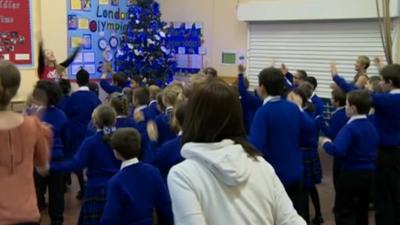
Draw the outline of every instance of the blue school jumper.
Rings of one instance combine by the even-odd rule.
[[[293,81],[294,76],[293,75],[292,73],[288,72],[287,72],[284,77],[285,79],[285,86],[287,90],[292,90],[296,88],[296,86]]]
[[[53,106],[49,106],[51,107],[44,108],[44,114],[41,120],[51,125],[52,130],[53,134],[53,139],[51,153],[51,160],[59,160],[63,158],[65,153],[64,147],[67,141],[66,130],[67,118],[64,112],[61,110]]]
[[[319,96],[314,93],[313,94],[311,98],[311,101],[315,108],[315,116],[323,116],[324,107],[325,103],[324,102]]]
[[[94,93],[90,91],[88,87],[81,87],[77,92],[73,93],[67,103],[65,111],[68,118],[67,128],[68,136],[68,148],[67,157],[72,157],[78,150],[81,144],[85,137],[88,125],[91,119],[92,114],[94,110],[97,106],[101,104],[100,100],[98,98]]]
[[[66,112],[66,106],[68,101],[70,97],[69,95],[64,95],[61,99],[56,105],[56,107],[60,109],[64,112]]]
[[[400,95],[400,89],[395,89],[387,93],[377,94],[373,95],[373,101],[375,109],[375,124],[377,128],[380,139],[379,146],[379,154],[377,162],[377,172],[376,176],[377,184],[376,219],[377,225],[381,225],[393,223],[393,221],[400,221],[400,191],[398,187],[400,186],[400,172],[399,168],[400,162]]]
[[[148,163],[152,162],[154,159],[154,152],[155,148],[153,147],[154,145],[150,142],[147,131],[147,123],[151,120],[153,115],[152,114],[149,107],[145,105],[144,106],[140,106],[135,108],[135,111],[139,111],[143,114],[144,120],[139,122],[135,122],[135,128],[138,129],[138,130],[141,135],[141,141],[142,151],[139,159],[143,162]]]
[[[152,164],[160,170],[161,175],[166,183],[167,177],[170,170],[173,166],[183,161],[184,159],[181,155],[182,141],[180,136],[177,137],[171,140],[165,142],[161,147],[156,150],[155,158]]]
[[[348,82],[342,77],[338,75],[337,75],[333,77],[333,81],[346,93],[350,92],[351,91],[359,89],[354,83],[350,83]]]
[[[247,133],[251,132],[250,131],[250,128],[255,114],[258,109],[258,108],[262,106],[262,101],[259,97],[254,95],[247,90],[246,89],[244,83],[244,75],[239,73],[238,86],[243,115],[243,120]]]
[[[152,119],[154,119],[159,115],[161,114],[161,110],[160,112],[157,106],[157,102],[156,100],[152,100],[151,102],[150,100],[149,107],[148,105],[151,115],[152,115]]]
[[[317,125],[313,117],[315,113],[311,113],[307,111],[303,111],[304,120],[302,134],[301,132],[302,138],[300,143],[300,147],[303,152],[304,174],[304,182],[307,188],[311,187],[315,184],[321,183],[322,177],[322,170],[318,150],[318,130]]]
[[[170,124],[172,119],[173,109],[172,107],[167,107],[166,111],[163,113],[156,117],[155,122],[157,126],[158,132],[158,136],[157,147],[160,146],[167,141],[177,137],[175,136],[177,136],[175,132],[172,128]]]
[[[108,183],[106,204],[101,221],[101,225],[153,225],[153,211],[155,208],[158,213],[158,221],[163,225],[173,225],[173,216],[170,197],[165,184],[162,179],[159,171],[151,165],[140,162],[135,158],[123,163],[122,168]]]
[[[256,112],[250,134],[249,138],[250,142],[262,153],[264,157],[274,168],[278,176],[284,185],[289,185],[303,181],[303,153],[300,149],[300,136],[304,118],[302,113],[296,105],[279,97],[269,97],[264,101],[264,105]]]
[[[115,158],[113,151],[110,145],[103,140],[103,132],[97,132],[96,134],[86,139],[79,150],[71,160],[61,162],[51,163],[50,168],[51,171],[62,171],[66,172],[77,171],[87,168],[87,182],[84,197],[84,201],[79,218],[78,225],[87,225],[85,224],[95,225],[100,224],[100,219],[104,209],[105,201],[106,186],[110,178],[118,172],[121,165],[121,162]]]
[[[400,148],[400,89],[394,90],[389,93],[382,93],[373,95],[373,103],[375,111],[374,118],[375,124],[379,135],[380,141],[379,146],[385,148]]]
[[[357,116],[351,118],[347,124],[340,131],[333,142],[325,143],[323,146],[327,153],[336,157],[341,157],[341,171],[368,170],[375,170],[375,164],[378,142],[378,134],[375,128],[365,116]]]
[[[316,119],[319,128],[326,136],[332,140],[335,139],[336,136],[339,132],[341,128],[345,126],[349,119],[346,114],[346,112],[345,107],[339,107],[333,112],[330,120],[329,121],[328,126],[325,122],[323,117],[321,116]]]
[[[117,92],[118,93],[122,93],[122,91],[124,87],[123,87],[112,85],[105,79],[101,79],[100,84],[101,88],[108,94],[109,94],[109,95]]]

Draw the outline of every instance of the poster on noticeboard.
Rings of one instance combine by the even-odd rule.
[[[27,67],[33,67],[33,60],[32,27],[32,19],[31,14],[32,0],[0,0],[0,59],[9,60],[18,66]]]

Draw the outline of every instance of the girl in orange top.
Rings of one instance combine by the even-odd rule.
[[[40,214],[37,205],[33,174],[35,166],[38,172],[45,173],[48,167],[49,153],[49,147],[51,136],[51,132],[49,128],[41,123],[36,117],[23,116],[8,110],[9,105],[11,100],[16,94],[20,85],[20,73],[14,65],[7,61],[0,61],[0,161],[0,224],[38,224],[40,218]]]

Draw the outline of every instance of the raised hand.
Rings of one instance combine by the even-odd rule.
[[[281,64],[281,71],[283,74],[284,75],[288,73],[288,69],[285,64]]]
[[[240,64],[238,67],[238,70],[239,74],[244,74],[246,70],[246,67],[244,65]]]
[[[338,75],[336,62],[332,62],[330,65],[330,68],[331,74],[333,77]]]

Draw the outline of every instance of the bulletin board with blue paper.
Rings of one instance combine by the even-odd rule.
[[[92,79],[100,78],[104,59],[108,61],[112,61],[120,41],[119,36],[126,30],[128,21],[127,12],[132,0],[67,0],[67,17],[68,53],[71,54],[81,43],[84,40],[81,52],[77,56],[74,61],[69,70],[68,75],[70,79],[75,79],[75,75],[79,69],[83,68],[89,72]]]
[[[167,32],[168,36],[167,41],[168,48],[172,49],[175,53],[176,60],[177,64],[177,72],[184,73],[192,74],[197,73],[202,69],[203,65],[203,57],[206,53],[206,49],[202,45],[204,41],[203,38],[203,26],[201,22],[170,22]]]

